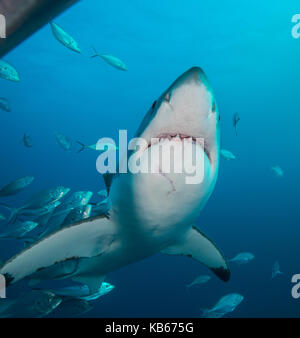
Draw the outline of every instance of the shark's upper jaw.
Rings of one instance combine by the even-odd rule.
[[[152,106],[142,123],[138,131],[137,136],[145,139],[150,147],[152,139],[156,139],[166,138],[170,139],[175,137],[182,139],[187,138],[191,138],[194,143],[200,140],[209,159],[216,159],[216,145],[218,138],[218,125],[219,117],[216,102],[214,98],[213,92],[206,76],[200,68],[194,67],[189,70],[179,77],[161,96]]]
[[[205,142],[204,138],[197,137],[195,136],[178,133],[164,133],[166,134],[161,134],[156,137],[151,139],[147,144],[147,146],[144,150],[160,142],[162,142],[167,139],[170,141],[187,142],[191,142],[197,144],[199,144],[203,149],[209,160],[211,160],[210,153],[208,148]]]

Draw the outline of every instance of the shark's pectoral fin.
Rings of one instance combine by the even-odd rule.
[[[224,281],[228,281],[230,277],[230,270],[225,259],[213,242],[209,239],[195,227],[192,227],[182,241],[178,242],[175,244],[163,250],[162,253],[173,255],[181,255],[196,259],[200,262],[205,265],[217,275],[220,279]]]
[[[76,275],[81,275],[83,267],[94,259],[108,252],[116,241],[117,233],[113,222],[105,217],[98,216],[78,222],[51,234],[43,238],[9,260],[4,266],[0,268],[0,274],[4,275],[8,285],[23,279],[36,279],[43,280],[54,279],[71,278]]]
[[[72,280],[88,286],[90,294],[93,294],[99,291],[99,289],[104,281],[105,280],[105,276],[75,276],[71,278],[73,279]]]

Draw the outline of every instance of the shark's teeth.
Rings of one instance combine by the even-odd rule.
[[[210,159],[210,154],[208,150],[206,142],[200,136],[198,137],[188,135],[179,133],[162,133],[164,134],[160,134],[156,137],[152,138],[148,144],[148,146],[144,150],[154,145],[164,141],[167,140],[171,141],[172,139],[175,141],[181,141],[190,142],[201,145],[204,149],[204,151],[209,159]]]

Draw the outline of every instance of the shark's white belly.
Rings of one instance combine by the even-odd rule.
[[[215,177],[212,173],[210,161],[200,145],[195,143],[188,145],[179,140],[175,140],[172,144],[178,149],[183,150],[185,155],[182,160],[182,167],[186,169],[184,173],[176,173],[174,167],[174,156],[169,157],[171,164],[171,169],[170,173],[159,173],[163,162],[152,156],[153,167],[157,169],[157,173],[142,173],[134,174],[130,173],[118,176],[113,183],[111,192],[112,206],[112,217],[116,217],[120,235],[127,242],[129,236],[130,242],[135,241],[145,242],[153,246],[153,250],[156,251],[158,246],[163,247],[169,244],[184,232],[188,230],[193,223],[208,199],[213,189]],[[202,178],[200,183],[196,184],[187,184],[187,177],[192,177],[193,175],[186,174],[187,170],[191,173],[193,168],[196,170],[198,177]],[[151,148],[155,151],[160,146],[157,144],[146,150],[141,157],[141,168],[145,167],[148,157]],[[196,160],[193,164],[193,158],[189,154],[190,150],[197,151],[200,159],[195,168]],[[168,154],[162,153],[164,159]]]

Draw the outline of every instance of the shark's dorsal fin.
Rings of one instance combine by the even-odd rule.
[[[88,286],[89,290],[91,295],[99,291],[99,289],[105,279],[105,276],[76,276],[72,277],[72,280]]]
[[[219,250],[211,240],[209,239],[195,227],[192,227],[188,232],[184,238],[173,245],[163,250],[162,253],[173,255],[181,255],[196,259],[200,262],[205,265],[217,275],[220,279],[224,281],[228,281],[230,277],[230,270],[225,259]]]

